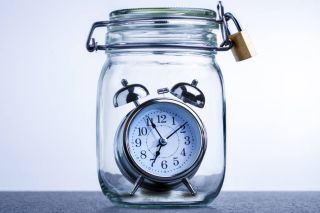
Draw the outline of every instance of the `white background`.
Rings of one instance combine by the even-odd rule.
[[[98,0],[94,1],[74,0],[70,1],[54,0],[41,1],[0,0],[0,190],[99,190],[96,172],[95,141],[95,105],[97,81],[101,67],[105,59],[104,52],[89,54],[84,45],[89,28],[94,21],[105,20],[108,12],[114,9],[132,7],[173,6],[183,6],[215,8],[216,2],[207,0],[195,1],[156,1],[152,0],[134,1],[119,0],[115,1]],[[228,131],[227,170],[224,190],[320,190],[320,45],[319,38],[320,2],[316,0],[277,0],[259,1],[250,0],[232,1],[228,0],[224,2],[227,10],[234,12],[250,35],[259,54],[253,59],[239,63],[234,62],[231,53],[219,53],[218,60],[224,74],[227,92]],[[104,36],[97,36],[101,42]]]

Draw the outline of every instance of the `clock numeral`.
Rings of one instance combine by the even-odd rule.
[[[167,169],[168,165],[167,166],[167,161],[165,160],[164,159],[161,163],[162,170],[163,169]]]
[[[135,139],[135,146],[137,147],[141,147],[142,143],[140,138],[136,138],[138,139]]]
[[[166,123],[166,115],[157,115],[158,121],[158,123]]]
[[[178,166],[179,164],[178,158],[176,157],[174,157],[173,160],[173,164],[174,166]]]
[[[185,136],[185,144],[188,145],[191,143],[190,138],[189,136]]]
[[[180,154],[183,156],[186,156],[185,148],[183,148]]]
[[[146,127],[142,127],[140,128],[139,126],[138,130],[139,134],[137,135],[142,136],[147,135],[148,130],[147,129]]]
[[[172,116],[172,125],[176,125],[175,121],[175,117]]]
[[[146,153],[146,152],[147,151],[143,150],[140,152],[141,156],[139,156],[143,159],[146,159],[147,158]]]
[[[151,120],[153,123],[153,119],[151,118],[147,118],[147,126],[151,126]]]
[[[186,129],[185,125],[181,127],[180,133],[186,133],[185,127]]]

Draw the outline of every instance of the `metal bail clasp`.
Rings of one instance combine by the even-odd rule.
[[[107,26],[109,22],[107,21],[98,21],[100,22],[95,22],[92,26],[89,33],[86,43],[86,47],[89,52],[91,52],[99,50],[106,50],[106,46],[104,45],[98,45],[98,44],[93,37],[92,39],[93,32],[94,32],[96,28],[105,27]]]

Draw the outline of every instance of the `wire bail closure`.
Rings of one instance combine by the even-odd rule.
[[[231,34],[228,24],[228,21],[232,20],[238,30],[241,31],[241,27],[237,19],[233,15],[233,14],[229,12],[225,13],[224,8],[221,1],[218,2],[217,8],[219,20],[206,18],[192,18],[184,16],[175,16],[161,17],[141,18],[111,21],[99,21],[94,23],[91,28],[86,42],[86,49],[90,52],[101,50],[116,49],[123,49],[146,48],[151,48],[149,47],[158,48],[173,48],[192,49],[196,49],[212,51],[227,51],[231,49],[234,45],[233,41],[229,38]],[[134,21],[147,21],[158,20],[165,19],[165,20],[172,19],[193,19],[211,21],[216,23],[220,25],[222,37],[222,43],[218,47],[210,46],[180,45],[176,45],[157,43],[143,43],[127,44],[105,45],[99,45],[92,36],[96,28],[106,27],[111,24]]]

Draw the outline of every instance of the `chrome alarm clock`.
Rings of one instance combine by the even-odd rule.
[[[136,108],[131,111],[122,121],[117,131],[115,138],[115,154],[117,164],[122,174],[134,185],[130,193],[132,195],[141,187],[153,191],[168,191],[184,183],[192,195],[197,194],[189,180],[197,172],[205,153],[207,145],[207,138],[205,128],[199,116],[185,103],[193,103],[203,107],[205,97],[194,95],[187,88],[192,88],[196,91],[195,87],[196,81],[191,84],[181,83],[174,86],[171,92],[175,97],[179,97],[179,90],[181,95],[185,97],[184,102],[170,98],[157,98],[148,100],[141,104],[138,103],[138,99],[149,94],[148,90],[143,86],[138,84],[128,85],[124,79],[122,83],[124,88],[120,89],[114,98],[114,105],[118,106],[131,101],[135,102]],[[167,89],[160,89],[157,93],[163,93]]]

